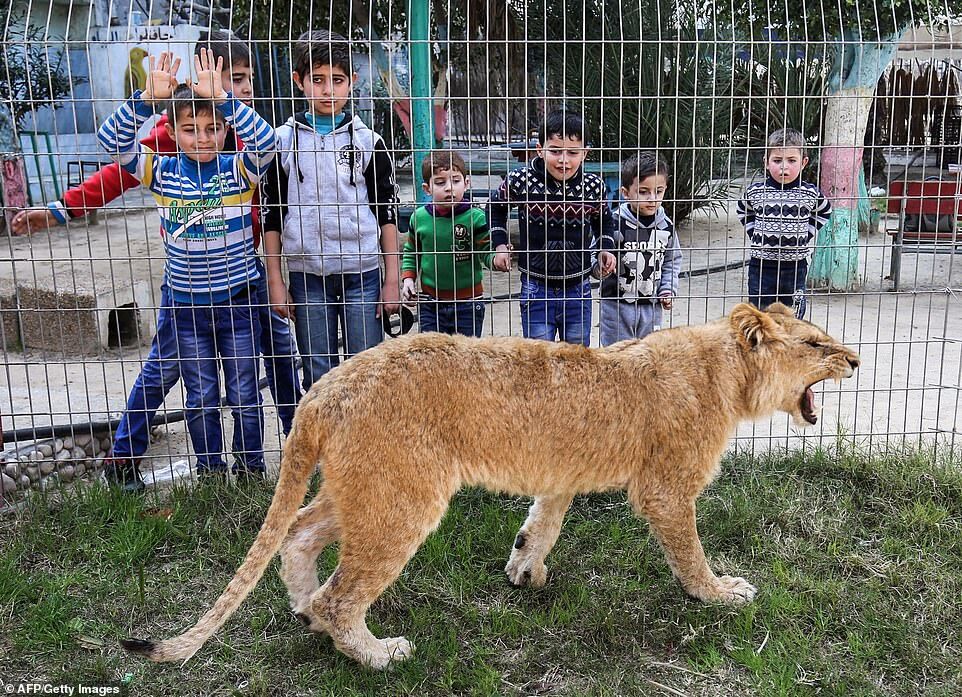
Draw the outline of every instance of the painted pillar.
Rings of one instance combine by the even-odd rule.
[[[820,188],[831,201],[833,212],[828,222],[819,233],[809,276],[810,287],[844,291],[856,289],[860,285],[859,268],[859,230],[868,223],[868,204],[862,162],[864,136],[874,92],[874,84],[872,88],[861,87],[842,90],[828,98],[825,115],[824,139],[820,162]]]
[[[847,291],[859,288],[859,229],[868,225],[869,207],[862,165],[863,144],[871,105],[877,81],[895,54],[902,32],[876,43],[863,43],[860,35],[850,35],[841,43],[828,80],[821,159],[820,189],[832,202],[833,214],[819,233],[807,283],[812,288]]]
[[[415,167],[414,171],[415,181],[419,181],[422,162],[434,147],[434,141],[431,57],[429,0],[410,0],[409,23],[409,50],[411,70],[411,141]],[[420,186],[414,186],[420,202],[426,200],[426,195]]]

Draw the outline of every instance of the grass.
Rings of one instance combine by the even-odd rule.
[[[762,459],[729,458],[722,477],[699,502],[699,523],[705,548],[716,572],[746,576],[761,589],[754,604],[738,608],[705,605],[686,597],[673,579],[644,522],[632,516],[623,495],[595,495],[577,498],[549,563],[549,583],[542,591],[509,587],[502,570],[528,503],[472,490],[458,495],[439,530],[430,537],[398,581],[376,604],[368,618],[375,635],[408,635],[418,646],[414,659],[382,674],[363,669],[336,652],[328,638],[307,633],[291,615],[274,563],[259,586],[225,628],[185,665],[154,665],[122,653],[116,640],[128,636],[165,637],[191,626],[224,587],[258,529],[270,498],[268,487],[177,489],[141,500],[97,487],[53,501],[37,501],[19,517],[0,519],[0,677],[73,682],[126,681],[133,695],[492,695],[758,694],[763,695],[956,695],[962,691],[962,467],[917,455],[865,458],[853,453],[810,452]],[[334,569],[336,547],[321,556],[322,577]]]

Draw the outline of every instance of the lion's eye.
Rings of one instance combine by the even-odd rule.
[[[805,342],[808,346],[815,348],[820,348],[821,344],[817,341],[813,340],[810,340]]]

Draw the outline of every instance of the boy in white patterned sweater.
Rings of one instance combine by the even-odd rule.
[[[737,216],[744,226],[751,246],[748,274],[748,300],[761,309],[777,301],[792,307],[797,318],[804,318],[807,306],[805,292],[811,241],[828,220],[832,209],[829,201],[816,185],[801,181],[801,172],[808,163],[804,137],[797,130],[785,128],[776,131],[769,136],[766,152],[767,180],[751,185],[737,205]]]
[[[255,254],[251,207],[256,185],[275,155],[276,137],[272,128],[253,110],[224,90],[222,83],[223,60],[205,49],[195,59],[196,83],[178,87],[176,75],[180,62],[167,52],[149,59],[150,71],[144,92],[138,91],[104,122],[97,136],[103,148],[152,192],[158,204],[166,254],[165,275],[171,292],[174,331],[186,390],[187,423],[200,474],[225,474],[219,407],[220,395],[218,362],[225,375],[227,401],[234,415],[233,449],[237,474],[262,474],[264,470],[261,398],[258,386],[258,361],[259,313],[252,305],[254,283],[260,276]],[[139,127],[168,98],[169,135],[177,142],[177,155],[159,155],[136,140]],[[241,152],[224,154],[227,125],[232,126],[246,146]]]

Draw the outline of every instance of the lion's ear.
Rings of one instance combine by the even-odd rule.
[[[779,339],[780,331],[776,323],[765,313],[760,311],[750,304],[746,303],[741,303],[734,308],[730,314],[729,319],[738,339],[746,344],[748,348],[753,348],[770,341],[775,341]]]
[[[793,310],[780,302],[776,302],[766,307],[766,312],[770,314],[777,314],[790,317],[794,317]]]

